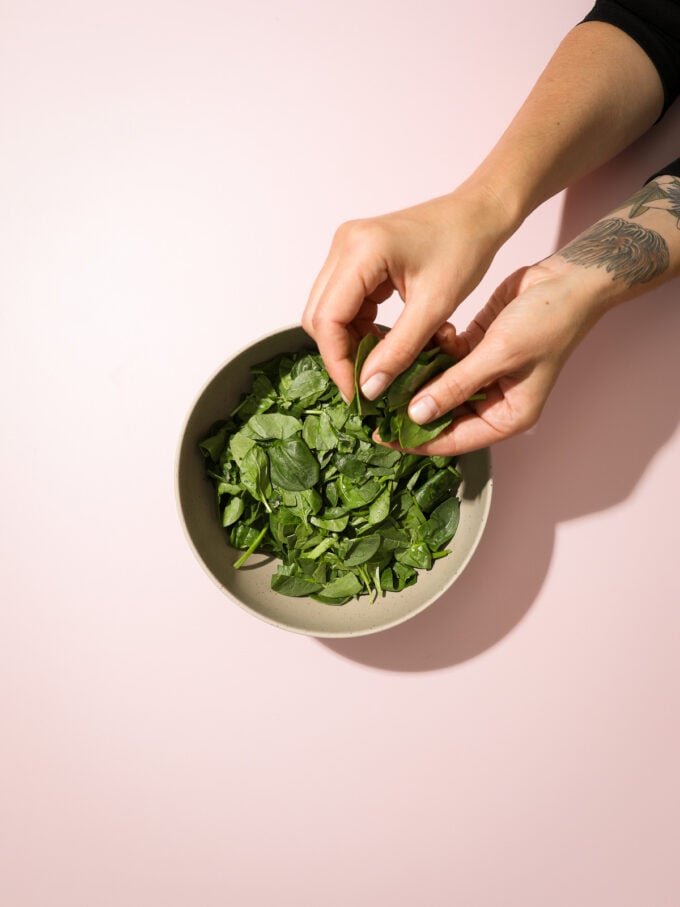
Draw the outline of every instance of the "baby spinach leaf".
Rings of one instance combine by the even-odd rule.
[[[319,370],[307,370],[299,373],[291,382],[287,390],[287,399],[294,400],[306,399],[310,405],[318,399],[329,384],[329,378],[327,374]]]
[[[436,376],[455,364],[455,359],[435,349],[420,354],[412,364],[392,382],[387,392],[387,404],[390,409],[396,409],[409,402],[419,388]]]
[[[245,431],[253,437],[260,440],[277,439],[285,439],[297,433],[302,431],[303,426],[300,420],[289,415],[277,413],[254,414],[246,423]]]
[[[319,591],[323,588],[322,584],[309,577],[297,575],[288,575],[281,572],[277,572],[272,576],[271,585],[272,589],[284,595],[295,597],[305,596],[309,596]]]
[[[354,378],[355,393],[352,402],[352,412],[360,416],[379,412],[378,406],[373,402],[368,400],[362,396],[359,385],[359,381],[360,375],[366,360],[371,352],[379,342],[379,338],[373,334],[369,333],[363,337],[359,343],[355,357]]]
[[[369,523],[373,525],[380,523],[386,519],[389,514],[391,499],[391,489],[388,487],[370,504],[368,516]]]
[[[243,485],[255,499],[264,503],[266,508],[269,509],[267,499],[271,491],[271,484],[269,480],[269,464],[266,453],[259,446],[255,445],[247,451],[242,460],[240,474]]]
[[[228,527],[237,521],[243,514],[245,507],[243,499],[239,497],[232,497],[224,508],[222,516],[222,523],[223,527]]]
[[[419,542],[409,546],[408,548],[400,550],[396,554],[396,560],[402,564],[416,568],[429,570],[432,564],[432,556],[429,546],[424,542]]]
[[[319,467],[318,462],[302,438],[294,437],[289,439],[276,442],[269,449],[269,459],[271,470],[271,481],[274,486],[289,491],[300,491],[311,488],[317,483],[319,476]]]
[[[438,505],[432,512],[428,520],[421,526],[421,536],[433,552],[443,548],[453,537],[457,529],[460,516],[460,503],[458,498],[450,497]]]
[[[347,525],[349,520],[349,512],[344,508],[329,508],[319,516],[315,516],[311,517],[312,524],[327,531],[338,533],[343,532]]]
[[[220,457],[229,435],[229,429],[226,423],[222,423],[222,427],[218,429],[215,433],[208,437],[199,444],[199,448],[205,456],[209,456],[215,463],[219,462]]]
[[[413,422],[408,415],[405,405],[398,413],[397,440],[402,448],[409,449],[416,448],[435,438],[451,424],[452,418],[450,414],[446,414],[431,422],[423,425]]]
[[[427,514],[435,508],[442,501],[453,496],[460,483],[458,477],[446,469],[437,471],[413,492],[414,499],[423,512]]]
[[[324,599],[330,599],[341,598],[346,599],[358,594],[362,588],[362,583],[353,572],[347,572],[339,576],[324,586],[320,593]]]
[[[341,475],[338,481],[338,486],[339,493],[344,505],[349,509],[356,509],[367,505],[380,493],[382,486],[376,479],[370,479],[360,484],[356,484],[343,475]]]
[[[365,563],[371,560],[378,550],[380,546],[380,535],[376,535],[366,536],[356,541],[351,543],[343,560],[344,565],[348,567]]]

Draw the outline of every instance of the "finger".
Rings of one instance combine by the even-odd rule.
[[[311,289],[307,303],[303,313],[301,321],[303,328],[310,336],[315,337],[314,319],[317,306],[320,299],[337,264],[338,254],[331,250]]]
[[[447,322],[436,331],[433,339],[436,346],[456,360],[461,359],[469,353],[470,349],[464,336],[458,334],[454,325]]]
[[[470,322],[465,331],[458,335],[461,347],[467,347],[468,352],[475,348],[485,336],[486,332],[501,312],[520,292],[524,276],[528,269],[524,267],[514,272],[497,287],[485,305]]]
[[[362,392],[368,399],[374,399],[381,395],[393,380],[411,364],[450,313],[450,297],[444,292],[439,293],[430,291],[429,295],[420,298],[416,296],[407,304],[387,336],[381,342],[369,355],[361,373],[360,380]]]
[[[419,390],[409,405],[408,413],[411,419],[420,424],[425,424],[452,410],[466,401],[474,394],[511,372],[518,364],[512,352],[498,343],[486,343],[482,342],[467,356]]]
[[[365,300],[386,278],[384,265],[377,263],[363,270],[355,266],[349,268],[338,265],[330,276],[316,307],[312,321],[313,335],[330,376],[346,399],[351,399],[354,393],[354,345],[349,327],[357,317],[365,324],[372,312],[374,318],[377,304]]]

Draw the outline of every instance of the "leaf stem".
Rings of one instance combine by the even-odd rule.
[[[248,548],[238,559],[233,565],[234,569],[239,569],[255,551],[266,534],[268,530],[268,526],[265,526]]]

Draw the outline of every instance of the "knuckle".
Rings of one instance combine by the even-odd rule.
[[[320,307],[317,308],[307,320],[313,336],[323,330],[326,320]]]
[[[349,221],[341,225],[336,234],[336,240],[351,253],[359,253],[377,248],[383,244],[384,236],[384,228],[376,219],[360,219]]]
[[[454,368],[446,371],[440,376],[434,389],[436,396],[443,406],[451,408],[462,403],[470,396],[471,392],[469,388],[461,380],[459,375]]]
[[[487,354],[492,354],[496,360],[504,362],[510,362],[516,357],[516,349],[514,340],[509,336],[502,332],[497,332],[492,335],[487,335]]]
[[[420,351],[420,346],[415,341],[411,341],[407,338],[394,335],[394,331],[391,331],[383,342],[385,345],[385,358],[394,368],[397,373],[402,371],[408,367],[416,357]]]
[[[515,414],[514,424],[513,428],[515,433],[524,433],[533,427],[538,422],[538,414],[529,408],[528,410]]]
[[[527,352],[524,339],[515,337],[505,332],[498,331],[491,334],[487,334],[479,348],[483,348],[484,354],[489,362],[495,364],[498,371],[512,372],[527,362]]]

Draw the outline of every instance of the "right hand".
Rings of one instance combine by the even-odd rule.
[[[494,194],[484,188],[462,187],[450,194],[407,209],[375,218],[346,222],[337,231],[327,258],[314,284],[301,322],[304,329],[316,342],[330,376],[348,401],[354,396],[354,355],[357,341],[365,334],[373,331],[379,305],[397,291],[405,306],[389,333],[374,349],[361,370],[360,385],[367,397],[374,399],[412,362],[435,333],[483,277],[499,247],[517,227]]]

